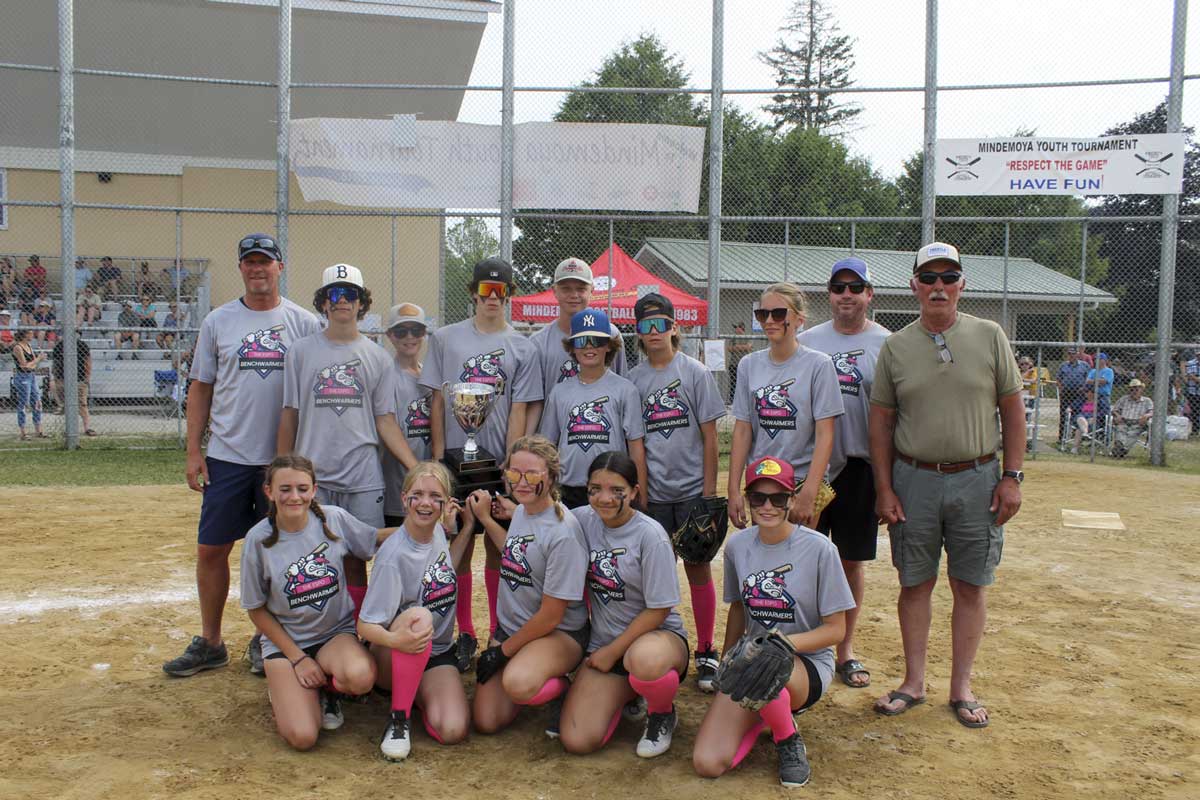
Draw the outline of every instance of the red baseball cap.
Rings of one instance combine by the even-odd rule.
[[[764,456],[748,466],[745,473],[745,486],[749,486],[754,482],[760,480],[769,480],[775,482],[789,491],[794,491],[795,487],[794,471],[790,463],[771,456]]]

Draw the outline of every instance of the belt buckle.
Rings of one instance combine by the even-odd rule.
[[[942,462],[935,462],[935,471],[939,474],[944,474],[942,468]]]

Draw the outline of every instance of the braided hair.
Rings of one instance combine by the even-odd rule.
[[[549,494],[554,505],[557,518],[562,522],[565,513],[564,508],[560,501],[560,457],[555,445],[543,436],[535,434],[521,437],[513,443],[504,466],[506,469],[511,463],[512,457],[516,452],[527,451],[543,460],[546,464],[547,476],[550,483]]]
[[[265,485],[270,486],[276,473],[284,469],[292,469],[308,474],[315,485],[316,479],[314,466],[310,460],[297,454],[278,455],[271,463],[266,470]],[[263,543],[263,548],[270,548],[277,543],[279,536],[279,531],[277,523],[277,507],[275,502],[271,499],[267,517],[271,526],[271,534]],[[329,541],[338,541],[339,537],[329,528],[326,517],[315,496],[310,501],[309,509],[321,522],[324,535]]]

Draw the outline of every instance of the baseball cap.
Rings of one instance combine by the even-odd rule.
[[[932,262],[943,261],[951,262],[961,269],[962,266],[958,249],[952,245],[940,242],[932,242],[919,249],[914,260],[913,272],[915,273],[923,266]]]
[[[1105,353],[1103,352],[1099,352],[1095,355],[1097,359],[1101,359],[1108,360],[1109,356]]]
[[[261,253],[277,261],[282,259],[277,241],[272,235],[263,233],[251,233],[240,239],[238,247],[238,260],[240,261],[250,254]]]
[[[554,275],[553,283],[557,284],[561,281],[571,279],[580,281],[593,286],[593,275],[591,267],[585,262],[573,256],[562,261],[557,265]]]
[[[575,313],[571,319],[570,339],[581,336],[597,336],[611,339],[611,324],[605,312],[589,308]]]
[[[839,272],[843,270],[849,270],[855,273],[860,279],[869,284],[872,283],[868,266],[861,258],[853,257],[848,257],[838,261],[832,266],[830,276],[832,278]]]
[[[635,304],[634,309],[635,322],[653,316],[665,316],[674,320],[674,310],[672,302],[664,296],[658,293],[650,293],[638,299]]]
[[[499,257],[491,257],[478,262],[474,265],[472,282],[476,284],[482,281],[497,281],[513,285],[513,273],[512,266],[506,261]]]
[[[388,313],[386,326],[387,330],[404,323],[418,323],[428,328],[429,326],[424,311],[420,306],[410,303],[401,303],[392,307]]]
[[[789,491],[794,491],[795,487],[794,470],[790,463],[771,456],[764,456],[751,464],[746,468],[744,485],[748,487],[757,480],[769,480],[775,482]]]
[[[357,267],[347,264],[336,264],[325,268],[323,274],[321,288],[325,288],[332,285],[342,284],[364,288],[364,284],[361,272]]]
[[[1135,378],[1130,380],[1128,384],[1130,388],[1140,387],[1144,388],[1145,384],[1139,379]]]
[[[52,305],[50,301],[44,298],[39,301],[38,305],[41,306],[46,306],[48,307]]]
[[[0,316],[12,317],[12,312],[7,309],[0,308]]]

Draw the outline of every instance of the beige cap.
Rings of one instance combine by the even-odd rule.
[[[423,309],[418,305],[411,303],[400,303],[391,308],[387,316],[386,329],[390,329],[404,323],[418,323],[426,327],[430,327]]]
[[[1137,378],[1133,378],[1135,379],[1130,380],[1128,386],[1131,388],[1139,387],[1144,388],[1145,384]]]
[[[590,266],[579,258],[571,257],[560,262],[555,270],[553,284],[570,279],[580,281],[593,286],[593,274]]]

